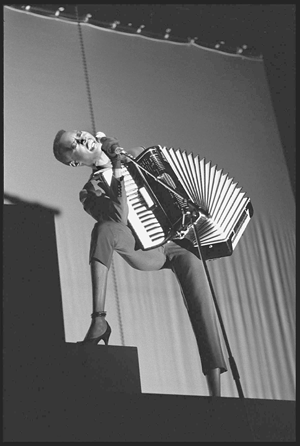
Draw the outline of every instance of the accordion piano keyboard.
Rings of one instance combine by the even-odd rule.
[[[145,188],[139,188],[134,181],[127,169],[125,167],[123,171],[125,188],[129,210],[129,214],[128,218],[129,222],[134,229],[134,231],[140,242],[143,249],[149,249],[160,245],[165,239],[165,234],[160,224],[151,209],[155,205]]]

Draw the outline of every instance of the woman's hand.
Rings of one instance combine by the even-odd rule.
[[[116,154],[116,149],[120,147],[120,145],[118,139],[114,137],[105,137],[107,136],[100,138],[100,142],[102,143],[102,149],[106,154],[109,158],[115,158],[118,154],[117,152]]]

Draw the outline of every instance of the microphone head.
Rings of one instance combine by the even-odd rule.
[[[101,139],[107,136],[106,135],[106,134],[102,132],[97,132],[95,137],[100,143],[101,141]]]

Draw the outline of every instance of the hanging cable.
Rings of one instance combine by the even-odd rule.
[[[81,49],[83,65],[85,77],[87,91],[89,106],[92,124],[92,129],[94,136],[96,133],[96,129],[94,116],[91,92],[89,79],[86,58],[84,44],[82,32],[81,25],[79,17],[78,8],[79,7],[75,6],[76,11],[76,15],[78,28],[80,45]]]
[[[80,44],[83,64],[86,85],[88,98],[89,107],[92,125],[92,131],[95,136],[96,134],[96,130],[91,92],[88,71],[86,58],[83,38],[80,20],[77,6],[75,6],[79,37]],[[114,259],[112,259],[112,270],[115,293],[117,305],[117,308],[119,323],[121,339],[121,343],[124,347],[125,345],[124,332],[123,327],[121,309],[119,296],[118,291],[117,280],[114,263]]]

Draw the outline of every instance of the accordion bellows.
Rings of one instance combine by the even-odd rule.
[[[253,215],[253,209],[250,199],[238,184],[221,169],[202,158],[182,150],[158,146],[154,146],[147,149],[133,161],[123,166],[123,171],[129,211],[129,223],[141,248],[145,250],[157,247],[172,239],[186,239],[196,248],[199,240],[206,259],[213,259],[231,255]],[[197,208],[196,217],[190,218],[191,213],[186,213],[188,209],[192,211]]]

